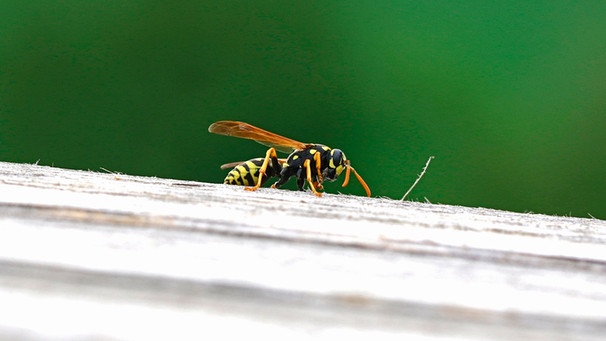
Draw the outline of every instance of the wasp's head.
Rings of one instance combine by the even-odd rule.
[[[349,160],[346,159],[345,154],[341,150],[337,149],[333,149],[330,151],[329,158],[328,167],[324,168],[322,174],[323,178],[329,181],[333,181],[346,169],[345,178],[342,186],[344,187],[348,185],[350,173],[352,171],[365,190],[368,197],[370,197],[371,193],[369,188],[367,184],[351,165]]]
[[[332,149],[330,152],[328,166],[323,170],[322,175],[324,179],[330,181],[334,181],[343,171],[347,166],[347,160],[345,154],[339,149]]]

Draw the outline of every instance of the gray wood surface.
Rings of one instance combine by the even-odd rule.
[[[606,222],[602,220],[513,213],[495,210],[329,194],[317,199],[312,193],[265,189],[247,193],[241,187],[0,162],[0,340],[149,340],[254,337],[269,339],[334,339],[338,337],[379,337],[383,339],[410,338],[426,340],[462,339],[467,340],[602,340],[606,332]]]

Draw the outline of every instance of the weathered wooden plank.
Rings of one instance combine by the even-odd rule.
[[[309,193],[264,189],[252,193],[232,186],[71,170],[23,164],[0,163],[0,337],[14,339],[198,339],[206,335],[323,338],[357,336],[486,339],[598,340],[606,333],[606,222],[599,220],[515,213],[493,210],[327,194],[319,199]]]

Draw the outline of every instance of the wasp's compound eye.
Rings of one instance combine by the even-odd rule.
[[[343,152],[339,149],[332,149],[330,155],[329,169],[333,170],[333,178],[335,178],[341,174],[345,167],[344,166],[346,159],[346,158]]]
[[[338,168],[338,167],[343,165],[345,160],[345,156],[343,152],[341,150],[337,149],[333,149],[330,153],[330,160],[329,167],[332,168]]]

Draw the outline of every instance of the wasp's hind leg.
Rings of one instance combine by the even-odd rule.
[[[282,168],[281,172],[277,175],[279,176],[279,180],[274,183],[271,187],[274,188],[279,188],[287,182],[290,178],[291,177],[295,175],[295,172],[294,172],[292,167],[287,166]]]
[[[258,180],[256,185],[252,187],[245,187],[245,190],[254,191],[258,189],[263,183],[263,178],[266,174],[266,172],[270,159],[274,168],[276,166],[280,167],[275,148],[270,148],[266,153],[265,159],[264,159],[263,163],[259,169]]]

